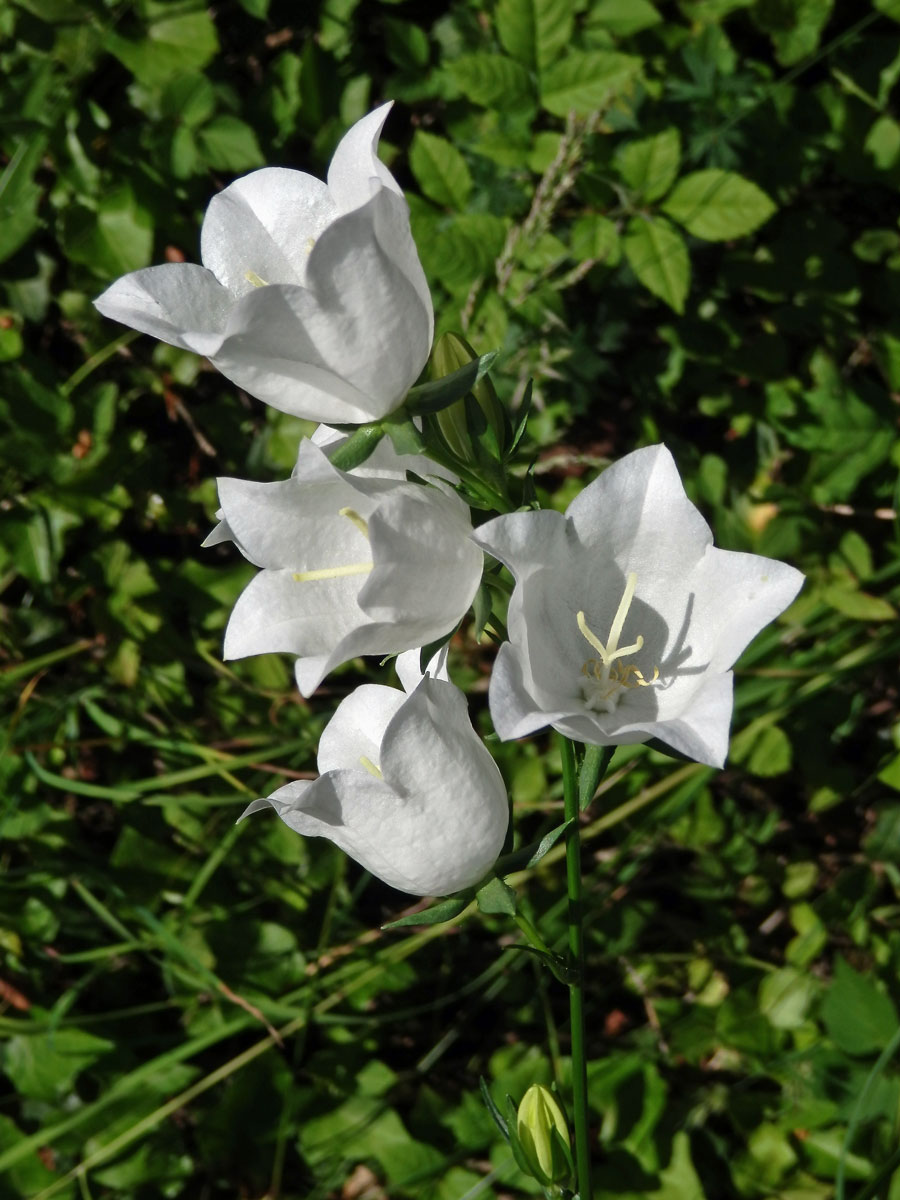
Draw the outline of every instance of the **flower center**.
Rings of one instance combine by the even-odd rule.
[[[630,572],[627,577],[624,591],[612,623],[606,645],[587,626],[584,611],[578,611],[576,619],[580,632],[600,657],[587,659],[582,666],[581,673],[586,679],[583,690],[588,708],[611,713],[615,711],[622,690],[650,686],[659,678],[659,670],[655,667],[652,679],[647,680],[636,666],[618,661],[641,650],[644,640],[639,634],[633,644],[619,648],[619,640],[634,596],[637,580],[636,573]]]
[[[247,270],[245,273],[245,278],[255,287],[265,287],[270,285],[263,279],[255,272],[251,270]]]
[[[383,779],[383,774],[380,768],[366,756],[362,755],[359,760],[361,764],[369,774],[378,779]]]
[[[370,573],[374,565],[372,561],[345,564],[293,573],[292,577],[295,582],[306,582],[344,577]],[[352,509],[346,507],[339,510],[339,515],[349,519],[368,541],[368,524],[362,516]]]

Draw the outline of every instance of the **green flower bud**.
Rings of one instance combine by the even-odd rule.
[[[499,461],[510,442],[509,418],[489,378],[485,375],[473,387],[468,397],[464,397],[434,415],[432,419],[449,449],[464,462],[476,462],[483,459]],[[434,379],[444,378],[478,357],[477,353],[461,335],[449,332],[442,335],[435,344],[431,359],[431,374]]]
[[[533,1084],[526,1092],[519,1106],[516,1119],[516,1136],[520,1150],[532,1176],[545,1187],[567,1182],[573,1174],[569,1134],[565,1116],[557,1100],[551,1091],[541,1084]]]

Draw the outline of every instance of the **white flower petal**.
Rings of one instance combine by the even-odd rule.
[[[732,706],[732,662],[754,636],[789,604],[799,589],[803,577],[792,568],[764,557],[714,550],[708,526],[686,497],[671,456],[663,447],[650,447],[625,457],[582,492],[569,508],[563,523],[548,514],[516,514],[498,518],[478,531],[478,542],[508,565],[517,579],[509,607],[510,642],[499,654],[488,694],[492,716],[501,738],[521,737],[548,723],[568,737],[600,745],[629,744],[655,737],[700,762],[721,766],[726,755]]]
[[[211,201],[200,237],[205,267],[177,263],[134,273],[112,285],[96,302],[100,311],[135,328],[208,357],[229,380],[270,405],[302,418],[356,424],[377,419],[397,409],[427,360],[433,333],[433,313],[429,291],[410,231],[408,208],[393,178],[374,153],[388,105],[354,125],[337,149],[327,185],[303,173],[268,167],[237,180]]]
[[[346,699],[323,734],[318,765],[349,763],[357,756],[366,758],[373,769],[380,761],[384,779],[377,778],[367,766],[337,766],[325,771],[315,783],[287,783],[266,800],[252,803],[244,815],[270,804],[290,827],[307,836],[326,836],[374,874],[392,886],[417,895],[448,894],[480,881],[502,848],[508,822],[508,803],[500,771],[470,725],[464,696],[451,684],[427,678],[410,697],[396,690],[367,685]]]
[[[201,231],[201,257],[204,265],[237,297],[251,291],[263,281],[267,284],[303,284],[310,251],[323,230],[337,217],[339,210],[325,183],[301,171],[272,167],[255,171],[233,182],[210,201]]]
[[[372,197],[375,187],[385,187],[402,196],[401,190],[387,168],[377,157],[377,148],[382,129],[393,103],[387,102],[354,124],[341,140],[333,155],[327,177],[328,188],[341,212],[348,212],[365,204]]]
[[[623,571],[635,571],[639,584],[645,579],[676,578],[692,568],[712,542],[712,534],[701,514],[688,500],[672,456],[664,445],[655,445],[632,452],[608,468],[573,501],[566,513],[583,545],[594,547],[615,560]]]
[[[406,700],[405,694],[395,688],[378,685],[363,685],[358,687],[340,703],[324,730],[320,739],[317,760],[320,774],[341,769],[359,769],[365,756],[376,768],[380,766],[382,740],[389,723]]]
[[[389,201],[384,191],[363,207],[333,222],[316,243],[307,266],[307,287],[259,287],[243,297],[230,313],[225,340],[215,356],[215,364],[229,379],[274,407],[308,419],[355,423],[385,416],[397,407],[427,361],[432,334],[432,313],[396,262],[384,251],[374,234],[374,217]]]
[[[751,640],[792,602],[802,586],[804,578],[801,572],[779,561],[752,554],[710,549],[700,564],[692,585],[696,592],[697,601],[694,625],[705,632],[710,641],[710,665],[712,670],[724,670],[730,668]]]
[[[356,602],[360,583],[357,577],[332,578],[308,583],[297,582],[291,569],[261,571],[242,592],[233,609],[226,628],[223,655],[226,660],[255,654],[281,651],[301,656],[318,656],[369,620]]]
[[[315,245],[308,264],[308,283],[331,318],[343,322],[342,337],[360,339],[334,347],[334,363],[344,367],[345,377],[375,399],[392,397],[396,405],[415,381],[427,360],[433,333],[433,308],[410,231],[405,201],[382,189],[363,206],[334,221]]]
[[[399,889],[421,894],[394,861],[393,846],[390,830],[403,827],[403,802],[382,782],[361,768],[357,770],[331,771],[312,783],[295,782],[278,789],[267,801],[290,828],[301,835],[326,837],[373,874]]]
[[[416,891],[443,895],[477,883],[495,861],[505,838],[509,814],[506,792],[499,769],[471,726],[464,695],[451,684],[426,678],[399,710],[387,728],[381,748],[381,765],[386,784],[405,798],[411,811],[410,827],[418,830],[420,836],[403,838],[407,858],[406,869],[417,881]]]
[[[451,629],[470,606],[481,580],[483,555],[470,538],[471,528],[468,509],[457,496],[413,484],[399,486],[383,497],[368,524],[375,566],[360,594],[360,605],[373,619],[409,624],[426,616],[434,632],[417,644],[425,644]]]
[[[116,281],[93,302],[102,314],[178,347],[209,356],[215,354],[222,342],[229,312],[233,302],[231,295],[207,269],[193,264],[167,264],[134,271]]]
[[[411,694],[421,682],[425,676],[420,668],[421,648],[413,648],[398,655],[394,663],[398,677],[405,692]],[[447,661],[448,655],[448,644],[445,644],[428,662],[425,673],[433,678],[449,682]]]
[[[234,538],[247,558],[262,568],[289,568],[298,572],[371,560],[371,550],[367,540],[356,525],[341,514],[341,508],[352,508],[365,518],[374,502],[340,478],[319,483],[302,482],[294,478],[274,483],[262,483],[221,477],[217,482],[220,502]]]

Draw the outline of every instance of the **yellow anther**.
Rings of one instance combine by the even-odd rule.
[[[344,507],[339,510],[339,515],[348,519],[362,533],[364,537],[369,538],[368,525],[367,521],[354,510],[348,507]]]
[[[255,287],[263,287],[268,286],[268,283],[255,272],[251,270],[247,270],[244,277]]]
[[[293,572],[292,579],[297,582],[304,582],[344,577],[370,573],[374,565],[371,561],[363,563],[345,564],[327,568],[314,569],[303,572]]]
[[[366,756],[362,755],[359,760],[362,766],[374,777],[379,779],[383,779],[383,774],[379,767]]]

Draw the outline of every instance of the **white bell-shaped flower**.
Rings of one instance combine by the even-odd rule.
[[[727,754],[733,688],[732,665],[752,638],[787,607],[802,586],[803,574],[785,564],[757,555],[715,549],[708,525],[687,497],[671,454],[661,445],[635,451],[607,469],[574,500],[564,515],[550,511],[504,515],[478,528],[476,541],[508,566],[516,579],[508,616],[509,641],[501,647],[492,674],[488,699],[495,728],[503,740],[522,737],[548,725],[574,740],[601,745],[639,743],[655,737],[696,761],[721,767]]]
[[[397,653],[430,643],[450,632],[468,610],[481,580],[483,553],[472,540],[469,509],[448,486],[405,482],[385,450],[380,472],[361,476],[335,469],[320,446],[304,440],[292,478],[279,483],[260,483],[220,477],[218,485],[223,522],[207,539],[207,545],[230,537],[249,560],[262,569],[239,596],[226,628],[224,657],[233,659],[276,650],[296,654],[296,681],[303,696],[310,696],[330,669],[358,655]]]
[[[433,312],[429,291],[410,231],[408,208],[398,185],[376,155],[377,142],[391,104],[384,105],[355,124],[338,145],[329,168],[327,184],[304,172],[275,167],[261,169],[235,181],[211,200],[201,230],[201,265],[167,264],[133,272],[114,283],[94,303],[103,314],[174,345],[205,356],[234,383],[274,407],[307,419],[357,424],[387,415],[399,405],[427,360],[433,332]]]
[[[480,882],[498,856],[506,835],[509,813],[505,787],[498,767],[470,723],[464,694],[447,680],[425,676],[411,693],[379,685],[362,685],[343,701],[321,735],[318,757],[319,779],[287,783],[267,798],[254,801],[242,816],[271,805],[288,826],[302,835],[327,837],[374,875],[395,888],[416,895],[446,895]],[[414,666],[404,673],[405,680],[416,675]]]

